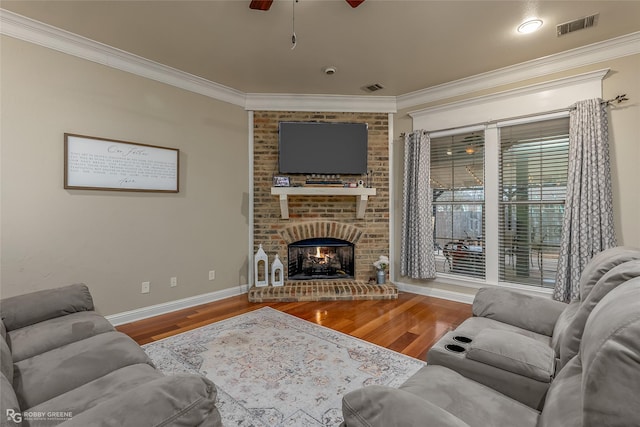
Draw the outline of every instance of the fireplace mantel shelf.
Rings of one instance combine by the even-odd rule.
[[[281,219],[289,219],[288,202],[288,196],[352,196],[356,197],[356,217],[360,219],[364,217],[368,201],[368,197],[376,194],[376,188],[355,188],[333,187],[271,187],[271,195],[278,195],[280,200]]]

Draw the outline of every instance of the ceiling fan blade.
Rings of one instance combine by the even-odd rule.
[[[250,4],[250,9],[266,11],[269,10],[273,2],[273,0],[252,0]]]
[[[346,0],[349,5],[353,8],[355,8],[360,5],[360,4],[364,2],[364,0]]]

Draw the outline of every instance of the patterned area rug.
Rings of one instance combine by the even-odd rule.
[[[342,421],[341,399],[344,394],[366,385],[376,384],[397,387],[426,363],[278,311],[268,307],[254,311],[142,346],[158,368],[167,374],[186,372],[204,375],[213,381],[218,389],[218,408],[225,426],[261,427],[272,426],[310,427],[315,426],[338,426]]]

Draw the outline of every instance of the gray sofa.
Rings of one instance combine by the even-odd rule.
[[[541,411],[537,410],[443,366],[427,365],[415,374],[397,389],[383,386],[369,386],[346,394],[343,399],[344,427],[418,426],[447,427],[477,426],[482,427],[549,427],[553,426],[572,427],[627,427],[640,425],[640,315],[640,277],[627,281],[609,292],[594,308],[588,317],[578,351],[561,369],[551,383]]]
[[[536,409],[540,409],[551,382],[559,370],[577,354],[587,318],[599,301],[610,291],[630,279],[640,276],[640,249],[628,247],[616,247],[601,252],[594,256],[581,274],[580,285],[580,299],[567,304],[539,297],[532,297],[504,289],[486,288],[478,292],[472,307],[473,315],[453,331],[448,333],[429,350],[426,361],[430,364],[445,366]]]
[[[481,289],[475,298],[472,309],[474,316],[465,321],[453,331],[448,333],[431,348],[427,355],[427,364],[447,366],[467,377],[486,385],[533,408],[540,409],[552,380],[567,362],[577,354],[587,318],[598,302],[608,293],[627,280],[640,276],[640,249],[628,247],[616,247],[601,252],[592,258],[580,276],[580,299],[567,304],[539,297],[533,297],[503,289]]]
[[[154,426],[221,426],[220,416],[215,406],[216,388],[208,379],[194,375],[166,376],[156,370],[147,355],[131,338],[115,330],[105,318],[95,312],[92,298],[87,287],[81,283],[57,289],[41,291],[0,300],[0,322],[1,405],[0,422],[2,426],[129,426],[133,427]]]

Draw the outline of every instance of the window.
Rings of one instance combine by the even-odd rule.
[[[511,283],[554,288],[566,194],[569,138],[569,119],[565,116],[560,118],[534,118],[529,122],[508,123],[481,130],[475,130],[431,139],[431,161],[430,178],[433,205],[434,249],[436,256],[436,270],[440,273],[483,279],[487,276],[487,242],[485,238],[487,212],[494,212],[489,220],[494,234],[492,250],[498,265],[492,270],[499,281]],[[497,152],[496,167],[484,172],[488,160],[485,156]],[[485,175],[494,179],[494,185],[485,188]],[[494,202],[486,207],[487,193]],[[488,147],[485,141],[492,141]]]
[[[434,240],[436,256],[436,271],[441,272],[483,278],[485,277],[485,267],[483,243],[484,225],[484,132],[480,131],[435,138],[431,139],[431,160],[430,179],[432,192],[434,228]]]
[[[569,118],[561,118],[531,123],[500,127],[499,176],[499,277],[501,281],[553,288],[555,282],[567,184],[569,135]]]

